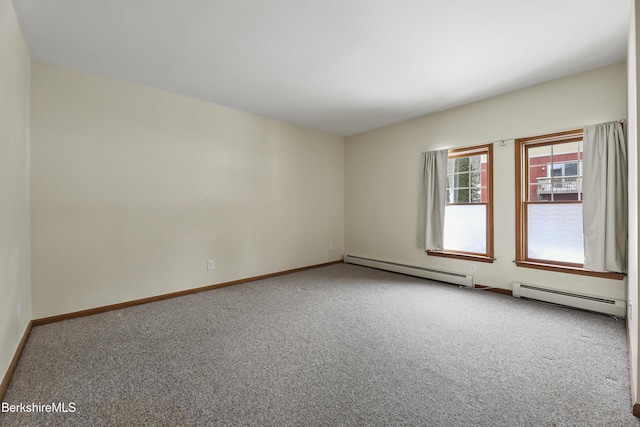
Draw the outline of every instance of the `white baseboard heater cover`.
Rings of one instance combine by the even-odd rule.
[[[385,261],[359,257],[350,255],[345,255],[342,260],[347,263],[370,267],[424,278],[469,287],[474,287],[474,280],[472,275],[451,272],[415,266],[408,265]]]
[[[626,317],[626,303],[625,301],[585,295],[531,285],[515,282],[513,284],[513,296],[519,298],[526,298],[558,304],[622,317]]]

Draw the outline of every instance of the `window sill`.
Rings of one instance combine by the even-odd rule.
[[[488,263],[493,263],[495,259],[491,257],[486,256],[467,253],[456,252],[442,251],[426,251],[427,255],[432,256],[436,256],[457,259],[472,261]]]
[[[609,272],[597,272],[588,270],[578,267],[565,266],[553,264],[549,264],[540,262],[524,261],[515,261],[516,265],[519,267],[531,268],[565,273],[604,278],[618,280],[623,280],[627,275],[623,273]]]

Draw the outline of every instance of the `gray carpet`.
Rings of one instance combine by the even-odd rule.
[[[7,403],[75,402],[76,413],[0,414],[1,425],[131,426],[135,425],[260,426],[640,426],[640,422],[630,414],[628,354],[624,321],[602,315],[552,306],[351,265],[336,265],[34,328],[5,397]]]

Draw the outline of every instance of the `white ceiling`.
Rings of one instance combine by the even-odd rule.
[[[50,0],[13,0],[29,51],[34,59],[158,89],[340,135],[353,134],[626,59],[630,0]]]

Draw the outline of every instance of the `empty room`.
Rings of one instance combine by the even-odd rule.
[[[638,247],[638,5],[635,0],[477,1],[467,0],[313,1],[0,0],[0,426],[70,425],[451,426],[640,426]]]

